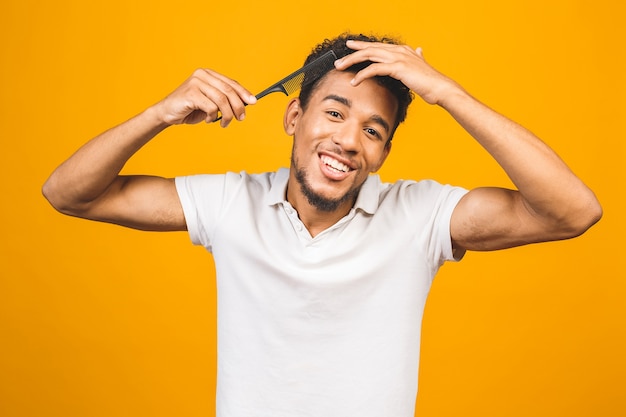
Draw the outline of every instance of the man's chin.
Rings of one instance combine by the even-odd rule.
[[[336,195],[330,195],[319,192],[312,189],[305,184],[301,184],[301,191],[306,198],[310,205],[323,212],[332,212],[338,209],[346,203],[353,204],[358,194],[359,189],[352,189],[345,193],[338,196]]]
[[[326,186],[319,185],[315,190],[308,180],[305,170],[295,170],[295,176],[302,193],[305,197],[310,205],[323,212],[332,212],[338,209],[347,202],[354,203],[359,191],[360,187],[353,189],[349,189],[343,193],[338,189],[339,183]]]

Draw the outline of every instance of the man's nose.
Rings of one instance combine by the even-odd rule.
[[[360,146],[360,141],[362,132],[360,128],[352,124],[344,123],[341,128],[333,136],[333,141],[341,147],[343,151],[350,152],[355,152],[359,150]]]

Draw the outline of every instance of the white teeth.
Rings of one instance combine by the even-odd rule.
[[[337,170],[344,172],[348,172],[350,169],[348,166],[335,159],[325,155],[324,154],[321,158],[322,162],[327,165]]]

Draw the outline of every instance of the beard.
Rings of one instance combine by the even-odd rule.
[[[355,201],[361,188],[360,184],[358,187],[349,189],[344,195],[338,198],[328,198],[314,191],[307,178],[307,173],[305,168],[299,167],[292,151],[291,165],[295,172],[295,177],[300,187],[303,194],[309,203],[318,210],[324,212],[333,212],[342,204],[350,200]]]

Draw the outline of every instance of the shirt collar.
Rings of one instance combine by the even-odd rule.
[[[360,209],[369,214],[374,214],[378,208],[379,202],[379,189],[382,184],[378,175],[370,175],[366,180],[362,186],[354,206],[355,209]],[[286,202],[286,193],[289,176],[289,168],[281,168],[274,173],[274,178],[271,184],[270,189],[263,201],[268,205],[273,205]]]
[[[289,177],[289,168],[281,168],[275,172],[273,180],[271,182],[269,191],[266,195],[264,201],[268,205],[273,205],[281,203],[286,201],[286,195],[287,185]]]

